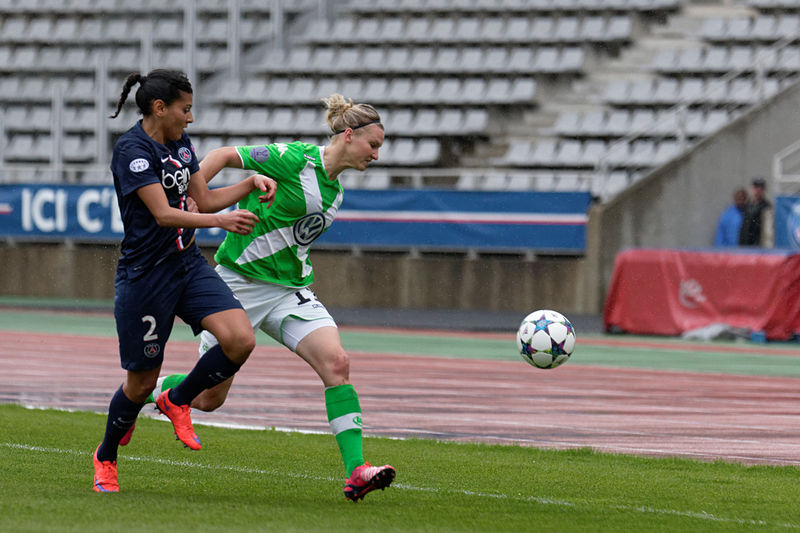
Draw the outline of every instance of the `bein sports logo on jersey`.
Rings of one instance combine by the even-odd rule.
[[[296,242],[301,245],[309,245],[317,238],[321,235],[325,227],[325,219],[321,212],[309,214],[296,221],[293,227],[293,234]]]
[[[187,190],[190,177],[189,170],[188,168],[182,166],[180,162],[175,159],[171,155],[167,155],[167,157],[161,159],[161,163],[168,163],[178,168],[174,173],[167,173],[167,164],[162,171],[162,177],[161,181],[164,188],[168,190],[177,187],[178,191],[178,194],[182,194]]]

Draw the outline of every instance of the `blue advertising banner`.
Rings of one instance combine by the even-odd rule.
[[[585,250],[585,233],[591,197],[588,193],[493,192],[410,189],[406,190],[348,190],[335,222],[316,242],[328,247],[357,246],[380,248],[400,248],[417,247],[425,249],[450,250],[476,249],[501,251],[532,250],[542,252],[579,254]],[[0,236],[24,240],[61,240],[118,242],[122,236],[122,224],[113,186],[51,185],[0,185]],[[206,244],[220,243],[225,234],[223,230],[216,228],[197,231],[197,241]]]
[[[528,250],[559,253],[584,253],[586,244],[585,238],[591,195],[587,193],[453,191],[411,189],[387,191],[346,190],[344,203],[335,223],[318,241],[324,244],[345,244],[372,247],[416,247],[443,250],[462,250],[466,248],[503,251]]]
[[[800,197],[796,196],[780,196],[775,199],[775,248],[788,248],[794,250],[800,250]]]

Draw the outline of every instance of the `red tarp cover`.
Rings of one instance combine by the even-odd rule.
[[[784,253],[705,251],[684,251],[669,249],[636,249],[623,252],[617,256],[603,314],[605,330],[620,329],[628,333],[674,335],[715,324],[722,324],[765,333],[770,340],[787,340],[800,331],[800,254]]]

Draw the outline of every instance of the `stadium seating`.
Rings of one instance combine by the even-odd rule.
[[[737,6],[731,13],[710,3],[707,16],[677,25],[670,32],[695,30],[676,46],[636,47],[687,9],[681,0],[329,0],[327,20],[316,0],[285,2],[284,50],[274,45],[276,26],[272,1],[240,0],[241,71],[231,77],[229,3],[212,0],[196,1],[196,121],[189,130],[200,155],[219,145],[300,139],[323,143],[329,134],[318,98],[337,92],[378,107],[388,135],[373,177],[347,182],[377,188],[409,183],[408,175],[424,176],[411,184],[443,183],[435,178],[445,168],[456,168],[452,187],[488,189],[594,189],[599,185],[589,177],[604,167],[603,188],[617,190],[738,116],[744,109],[773,96],[796,79],[800,70],[800,45],[792,43],[776,51],[773,43],[800,32],[800,4],[786,0],[720,0],[720,6]],[[64,163],[89,167],[107,163],[97,159],[97,66],[106,61],[104,106],[113,106],[125,74],[154,65],[185,69],[183,7],[154,0],[124,3],[113,0],[0,0],[0,99],[4,144],[1,163],[37,166],[51,163],[54,116],[51,109],[55,86],[63,86]],[[130,104],[117,120],[107,122],[110,142],[138,116]],[[623,57],[630,62],[628,70],[605,71],[608,64]]]

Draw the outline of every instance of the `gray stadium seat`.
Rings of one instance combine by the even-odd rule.
[[[677,60],[676,68],[678,71],[697,72],[707,71],[707,65],[703,63],[709,54],[705,54],[702,48],[689,48],[681,50]],[[724,49],[718,48],[715,56],[713,53],[714,58],[719,55],[719,51],[723,53],[722,57],[719,60],[719,66],[716,67],[721,69],[724,62]]]
[[[580,124],[579,133],[584,136],[598,136],[604,134],[604,127],[605,117],[603,111],[590,111],[582,114],[582,120]]]
[[[728,58],[729,52],[727,48],[723,47],[710,47],[706,52],[701,62],[701,66],[699,70],[715,72],[724,72],[728,70]],[[692,70],[693,68],[690,62],[689,64],[686,64],[687,70]],[[690,54],[689,57],[693,57]]]
[[[629,101],[629,89],[631,84],[627,80],[619,79],[614,79],[606,84],[603,93],[603,100],[608,103],[613,104],[623,104]]]
[[[386,64],[386,54],[384,49],[371,47],[364,50],[362,59],[363,63],[363,68],[368,71],[378,71],[383,70]]]
[[[731,48],[726,70],[744,70],[748,69],[752,70],[754,66],[754,59],[753,48],[748,46],[735,46]]]
[[[581,165],[581,160],[582,142],[575,140],[562,140],[558,147],[554,163],[560,166],[569,166],[569,167]]]
[[[554,23],[552,19],[548,17],[540,17],[531,21],[522,18],[518,19],[512,19],[509,23],[508,32],[512,40],[516,41],[525,42],[531,41],[540,43],[553,41]]]
[[[532,78],[516,78],[513,82],[511,91],[508,98],[508,103],[516,103],[531,104],[534,100],[536,92],[536,81]]]
[[[562,17],[557,21],[553,35],[553,40],[560,42],[575,42],[579,40],[579,34],[580,22],[577,17]]]
[[[490,47],[485,51],[484,62],[484,71],[488,73],[499,73],[505,71],[505,67],[508,61],[508,50],[504,47]]]
[[[65,161],[72,163],[86,163],[94,159],[95,155],[95,148],[94,143],[79,136],[65,136],[62,148],[62,153]]]
[[[437,111],[432,109],[422,109],[416,112],[414,123],[414,133],[418,135],[438,135],[442,133],[442,126],[439,121],[439,115]]]
[[[630,130],[630,116],[628,112],[623,110],[614,110],[609,115],[605,126],[606,132],[609,136],[625,136]]]
[[[585,56],[584,50],[580,48],[567,48],[562,50],[559,62],[561,72],[576,72],[582,70]]]
[[[3,41],[10,42],[25,42],[26,38],[29,34],[28,29],[28,23],[25,17],[18,16],[7,17],[2,26]]]
[[[388,189],[391,185],[391,177],[389,173],[376,169],[370,169],[362,174],[360,177],[359,187],[366,189]]]
[[[703,96],[705,88],[703,80],[698,78],[684,78],[681,83],[680,90],[678,95],[681,101],[690,102],[699,101]]]
[[[486,43],[494,43],[505,42],[508,37],[505,20],[499,17],[488,17],[483,19],[483,23],[480,28],[480,34],[477,36],[480,41]]]
[[[660,49],[654,58],[652,63],[652,67],[655,71],[668,72],[674,71],[677,67],[679,55],[677,49]]]
[[[632,21],[630,17],[626,16],[614,16],[609,20],[606,32],[606,39],[610,39],[616,41],[629,41],[632,37]]]
[[[309,98],[307,103],[314,102],[319,98],[327,97],[335,93],[341,93],[342,89],[342,85],[336,79],[330,78],[321,78],[318,79],[312,96]]]
[[[776,24],[775,33],[776,36],[781,38],[797,36],[800,31],[800,16],[795,14],[791,15],[784,15],[779,18]]]
[[[651,102],[656,103],[671,103],[676,101],[679,88],[679,80],[674,78],[664,78],[659,80],[653,93]]]
[[[363,65],[361,55],[362,49],[354,47],[349,48],[342,48],[339,52],[338,58],[336,66],[339,70],[349,72],[359,72],[363,69]]]
[[[656,154],[655,147],[655,143],[650,140],[635,140],[632,145],[631,151],[627,163],[629,166],[640,167],[651,167]]]
[[[439,48],[432,66],[432,70],[439,72],[456,72],[461,71],[460,52],[457,48]]]
[[[414,114],[412,110],[407,108],[403,108],[392,111],[388,118],[384,119],[385,127],[392,132],[403,135],[416,133],[416,124],[414,118]]]
[[[434,83],[435,87],[432,96],[434,103],[449,105],[461,105],[465,103],[475,102],[475,98],[480,92],[477,87],[469,90],[476,90],[476,95],[467,95],[464,87],[469,80],[465,80],[463,84],[461,79],[452,77],[442,78],[437,83],[432,79],[429,80]],[[419,83],[417,87],[417,92],[420,92]],[[478,81],[483,82],[483,80]]]
[[[429,104],[438,102],[438,86],[437,81],[432,78],[418,78],[414,83],[412,91],[404,97],[405,99],[413,103],[418,103]]]
[[[797,72],[800,68],[800,48],[790,46],[780,50],[779,55],[778,64],[776,65],[776,69],[783,71]]]
[[[758,41],[773,41],[777,35],[776,20],[775,16],[760,16],[755,19],[750,34],[751,39]]]
[[[429,42],[447,42],[451,41],[455,31],[455,21],[451,18],[444,18],[441,17],[434,19],[429,32]]]
[[[479,36],[482,34],[482,22],[476,17],[464,17],[459,20],[456,26],[455,31],[451,37],[452,40],[456,42],[479,42],[480,40]]]
[[[405,38],[409,43],[420,43],[429,41],[430,27],[430,21],[426,18],[413,18],[407,23]]]
[[[337,67],[337,61],[338,49],[331,47],[326,47],[324,48],[317,48],[312,55],[310,63],[307,66],[308,69],[324,72],[331,71],[335,71]]]
[[[555,140],[549,139],[545,139],[537,142],[533,148],[529,153],[529,159],[526,159],[526,163],[535,165],[546,166],[553,164],[556,159],[556,154],[557,144]]]
[[[657,164],[663,164],[677,156],[680,152],[680,147],[678,142],[670,140],[666,140],[658,143],[654,159]]]
[[[429,165],[436,164],[440,156],[440,149],[441,149],[439,141],[435,139],[423,139],[418,141],[416,147],[416,163],[420,165]]]
[[[460,69],[463,73],[472,74],[481,74],[484,70],[484,53],[482,49],[478,47],[464,47],[462,51],[460,59]]]
[[[516,74],[527,74],[537,70],[547,70],[537,63],[536,50],[531,47],[518,47],[511,50],[509,58],[503,69],[508,72]],[[554,49],[546,49],[550,51],[556,52]]]
[[[371,102],[382,102],[388,99],[390,83],[386,78],[368,78],[365,83],[364,92],[366,99]]]
[[[388,52],[388,56],[384,68],[396,72],[409,72],[427,73],[433,70],[433,64],[435,60],[435,53],[433,49],[425,47],[417,47],[410,50],[406,48],[396,49],[392,49]]]
[[[598,164],[601,158],[605,154],[606,148],[606,142],[599,140],[590,140],[583,143],[582,150],[580,157],[580,162],[585,165],[594,167]]]
[[[306,102],[310,101],[317,96],[316,93],[316,81],[311,78],[297,78],[292,81],[291,88],[291,92],[296,102]]]
[[[534,149],[529,140],[513,140],[510,144],[504,155],[496,160],[496,164],[511,166],[526,166],[538,163],[534,158]],[[551,152],[554,152],[554,141],[548,140],[552,148]]]
[[[586,41],[594,42],[605,41],[608,37],[605,19],[603,17],[593,16],[583,19],[580,32],[580,39]]]
[[[389,101],[408,101],[408,96],[413,92],[413,80],[410,78],[395,78],[389,86],[388,94],[386,96]]]
[[[488,112],[484,109],[469,109],[464,112],[462,130],[465,134],[481,134],[487,130],[489,117],[488,116]]]
[[[728,20],[726,30],[723,36],[725,40],[736,41],[745,41],[750,40],[751,19],[747,18],[734,18]]]
[[[655,120],[655,114],[653,110],[649,109],[637,109],[632,113],[630,127],[632,133],[646,132],[651,128]]]
[[[406,42],[405,35],[405,24],[402,18],[396,17],[388,17],[384,19],[378,34],[380,37],[381,42],[391,43],[392,42]]]

